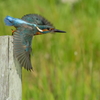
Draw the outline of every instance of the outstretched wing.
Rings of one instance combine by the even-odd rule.
[[[17,59],[21,65],[23,67],[28,70],[32,70],[31,60],[30,60],[31,46],[32,36],[28,35],[29,34],[24,34],[22,31],[20,34],[20,32],[16,30],[13,35],[13,39],[14,51],[14,55]]]

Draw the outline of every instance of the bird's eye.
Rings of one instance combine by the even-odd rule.
[[[50,30],[50,28],[47,28],[47,30]]]
[[[47,28],[47,30],[51,31],[52,30],[54,29],[52,28]]]

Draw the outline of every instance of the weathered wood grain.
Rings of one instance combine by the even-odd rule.
[[[6,100],[8,98],[9,94],[8,90],[9,92],[9,70],[8,66],[9,68],[8,55],[8,36],[1,36],[0,39],[0,100]]]
[[[22,100],[22,88],[21,75],[22,77],[21,72],[22,74],[21,69],[21,68],[17,61],[14,59],[13,54],[13,37],[11,36],[0,36],[0,100]]]

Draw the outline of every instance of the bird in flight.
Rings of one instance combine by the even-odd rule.
[[[4,20],[5,24],[8,26],[13,26],[17,29],[16,30],[12,30],[13,37],[13,41],[14,51],[13,49],[14,55],[17,59],[21,66],[28,70],[31,70],[29,71],[33,70],[30,57],[31,50],[32,52],[31,45],[33,36],[37,35],[44,34],[51,32],[67,33],[64,31],[63,31],[56,29],[55,28],[50,22],[43,17],[37,14],[26,14],[28,15],[24,15],[21,19],[19,18],[14,18],[10,16],[6,16]]]

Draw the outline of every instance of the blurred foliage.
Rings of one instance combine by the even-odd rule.
[[[67,33],[63,34],[49,34],[37,36],[34,37],[32,45],[33,50],[32,63],[34,70],[33,72],[27,72],[24,68],[23,71],[22,79],[23,91],[23,100],[100,100],[100,28],[100,10],[99,12],[100,6],[100,0],[80,0],[77,2],[72,4],[70,3],[64,3],[59,0],[0,0],[0,30],[0,35],[11,35],[11,31],[12,27],[5,26],[3,20],[6,15],[8,15],[12,16],[16,18],[21,18],[23,15],[31,13],[36,13],[41,15],[48,19],[49,21],[53,23],[56,28],[59,29],[67,31]]]

